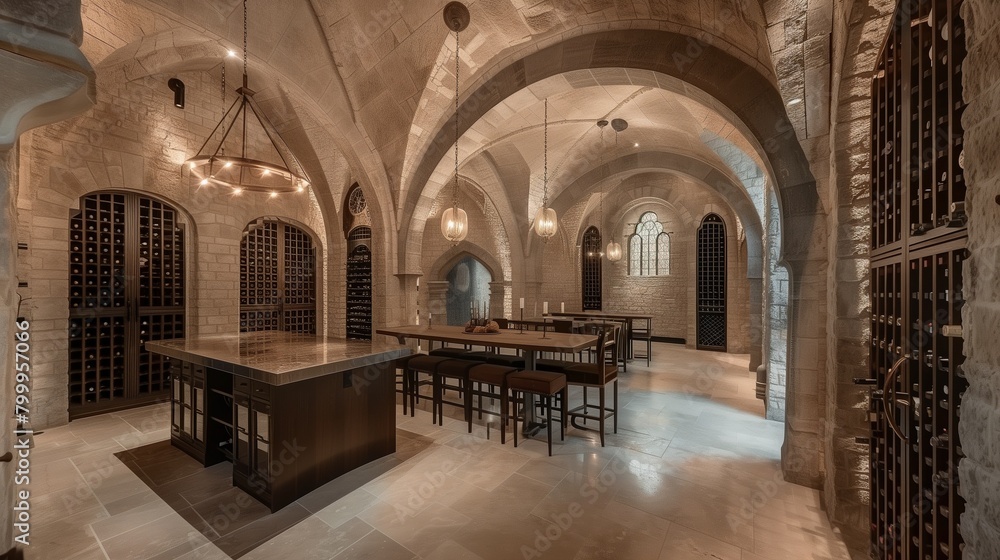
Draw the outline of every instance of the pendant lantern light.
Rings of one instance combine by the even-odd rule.
[[[198,151],[197,155],[185,161],[185,168],[199,187],[215,186],[230,189],[235,196],[244,192],[268,193],[273,197],[281,193],[302,192],[311,184],[300,164],[256,103],[253,96],[256,92],[248,87],[247,12],[247,1],[243,0],[243,83],[237,91],[239,96],[226,112]],[[259,144],[248,140],[248,127],[262,130],[268,140]]]
[[[542,206],[535,215],[533,228],[538,235],[546,242],[556,234],[558,230],[558,224],[556,211],[548,206],[547,187],[547,168],[548,122],[547,118],[548,110],[548,102],[546,98],[544,105],[544,160],[543,183],[543,201]]]
[[[606,253],[608,260],[613,263],[621,261],[623,257],[623,253],[621,245],[612,238],[607,246]],[[611,124],[613,129],[615,130],[616,148],[618,144],[618,133],[624,130],[628,127],[628,123],[623,119],[614,119]]]
[[[441,230],[444,237],[455,245],[465,239],[468,233],[468,217],[466,212],[458,206],[459,188],[459,151],[458,147],[459,135],[459,87],[460,51],[459,32],[465,29],[470,21],[470,14],[468,8],[460,2],[451,2],[445,6],[443,15],[446,25],[455,33],[455,113],[455,140],[454,185],[452,205],[442,213],[441,222]]]

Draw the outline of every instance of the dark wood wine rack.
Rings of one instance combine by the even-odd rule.
[[[169,358],[145,352],[143,346],[146,341],[178,338],[184,336],[184,235],[176,210],[155,199],[124,192],[101,192],[81,198],[81,209],[71,217],[70,235],[68,396],[70,417],[74,418],[146,404],[165,396],[169,383]]]
[[[727,346],[726,261],[726,233],[724,221],[717,214],[708,214],[703,220],[697,234],[697,347],[701,349],[726,351]]]
[[[315,334],[317,321],[316,298],[316,259],[313,241],[308,233],[292,225],[273,220],[259,220],[248,225],[241,242],[240,315],[240,332],[275,330]]]
[[[964,548],[959,522],[965,504],[959,493],[958,463],[963,456],[958,431],[961,397],[967,386],[962,367],[963,263],[967,255],[962,115],[966,107],[962,93],[962,67],[966,54],[964,25],[959,14],[962,0],[923,0],[900,2],[878,63],[872,87],[871,170],[871,321],[869,378],[855,380],[873,387],[869,411],[871,423],[870,460],[872,557],[884,560],[961,560]]]
[[[372,254],[369,246],[371,241],[371,229],[363,225],[352,230],[348,236],[348,242],[352,246],[347,261],[347,282],[346,317],[347,339],[371,340],[372,336]]]
[[[601,234],[596,227],[591,226],[585,231],[581,249],[582,253],[581,257],[582,299],[583,310],[602,310],[602,278],[603,250]]]

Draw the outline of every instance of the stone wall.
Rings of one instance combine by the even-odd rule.
[[[696,345],[695,285],[695,257],[696,231],[706,213],[715,212],[722,216],[727,226],[728,351],[732,353],[749,353],[749,315],[746,246],[740,242],[736,217],[722,198],[710,191],[667,178],[646,176],[628,180],[612,189],[605,200],[603,228],[600,222],[597,201],[585,200],[575,205],[562,217],[560,234],[543,248],[541,258],[543,280],[540,290],[540,300],[549,302],[550,311],[558,310],[560,302],[566,302],[567,311],[582,309],[581,242],[583,231],[594,224],[602,233],[602,244],[605,248],[612,238],[622,244],[624,256],[621,262],[614,264],[604,259],[602,269],[603,306],[607,309],[635,312],[649,312],[654,315],[653,336],[683,339],[689,348]],[[672,232],[670,274],[666,276],[629,276],[627,235],[631,234],[641,215],[648,211],[655,212],[659,221],[664,222],[664,232]],[[526,304],[526,316],[534,309],[530,300]]]
[[[1000,328],[1000,176],[1000,77],[995,68],[1000,55],[1000,4],[993,0],[966,0],[961,14],[967,25],[968,56],[964,68],[964,95],[969,104],[964,116],[966,160],[966,176],[968,181],[969,237],[971,256],[964,270],[966,281],[963,321],[966,326],[965,346],[967,357],[964,367],[970,386],[962,399],[962,420],[960,436],[966,457],[959,465],[961,492],[968,502],[960,523],[966,543],[965,556],[966,560],[989,560],[1000,558],[1000,346],[996,343]]]
[[[11,349],[14,341],[17,300],[15,289],[17,285],[16,262],[17,241],[13,227],[16,215],[15,202],[17,194],[16,150],[0,148],[0,272],[0,315],[0,348]],[[0,378],[0,417],[0,428],[0,455],[13,448],[14,385],[15,379],[13,375],[6,373],[14,370],[14,353],[6,349],[0,356],[0,367],[4,373]],[[9,519],[10,505],[14,503],[13,463],[0,464],[0,505],[0,550],[7,551],[12,541],[12,525]]]
[[[868,377],[869,262],[866,256],[870,245],[870,222],[868,208],[870,189],[870,164],[871,82],[878,55],[896,2],[889,0],[878,0],[862,3],[841,2],[831,10],[834,17],[833,46],[834,71],[841,78],[833,83],[831,115],[831,143],[835,149],[830,158],[832,177],[828,203],[831,209],[829,286],[828,307],[829,368],[826,385],[828,400],[825,417],[826,475],[823,497],[829,517],[842,530],[845,541],[855,558],[865,557],[869,546],[869,482],[868,447],[855,442],[854,437],[870,435],[866,411],[869,391],[853,384],[853,378]]]
[[[175,75],[157,75],[118,83],[115,75],[100,75],[96,105],[88,114],[25,134],[26,149],[22,150],[21,192],[18,198],[18,240],[30,246],[18,256],[21,279],[28,282],[24,313],[32,322],[35,343],[34,376],[38,413],[34,419],[36,428],[58,425],[67,421],[68,277],[69,218],[82,196],[98,190],[117,189],[133,190],[163,198],[180,211],[186,230],[186,255],[187,335],[238,333],[239,244],[243,230],[250,221],[262,216],[289,219],[316,235],[321,274],[328,259],[343,263],[343,256],[333,257],[326,252],[324,220],[312,193],[282,195],[275,199],[248,193],[238,196],[197,187],[181,173],[182,162],[199,148],[224,111],[217,75],[206,72],[176,74],[187,84],[186,108],[175,108],[165,81]],[[323,301],[325,278],[318,278],[319,298]],[[327,314],[320,308],[320,330]],[[231,91],[225,108],[234,100]]]
[[[498,222],[496,209],[481,191],[466,185],[460,189],[459,205],[468,215],[469,231],[465,240],[456,245],[445,239],[440,230],[440,215],[452,202],[452,191],[444,192],[439,196],[434,217],[427,221],[423,239],[424,243],[421,263],[423,274],[418,304],[422,316],[420,322],[425,322],[428,311],[441,316],[434,324],[444,324],[445,302],[439,301],[432,304],[430,300],[431,290],[425,288],[428,282],[446,281],[453,264],[463,254],[473,255],[492,272],[491,282],[509,282],[511,277],[510,260],[510,250],[506,233]],[[493,315],[502,316],[510,310],[493,309]]]

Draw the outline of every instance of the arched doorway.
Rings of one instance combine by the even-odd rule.
[[[468,255],[457,262],[448,272],[446,278],[448,282],[448,293],[446,302],[447,320],[448,325],[463,325],[470,320],[472,307],[477,306],[481,309],[483,305],[489,302],[490,294],[490,282],[492,282],[492,275],[487,267],[475,257]]]
[[[107,191],[88,195],[81,198],[80,209],[71,216],[69,285],[69,411],[71,419],[148,404],[164,397],[169,386],[170,358],[145,351],[145,341],[183,338],[185,331],[185,238],[180,213],[171,205],[152,197],[124,191]]]

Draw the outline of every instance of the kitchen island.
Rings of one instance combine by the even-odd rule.
[[[411,353],[408,348],[382,342],[355,341],[273,331],[236,335],[203,337],[145,343],[148,351],[171,357],[171,443],[207,466],[228,460],[233,463],[233,483],[276,511],[340,475],[395,451],[395,361]]]

